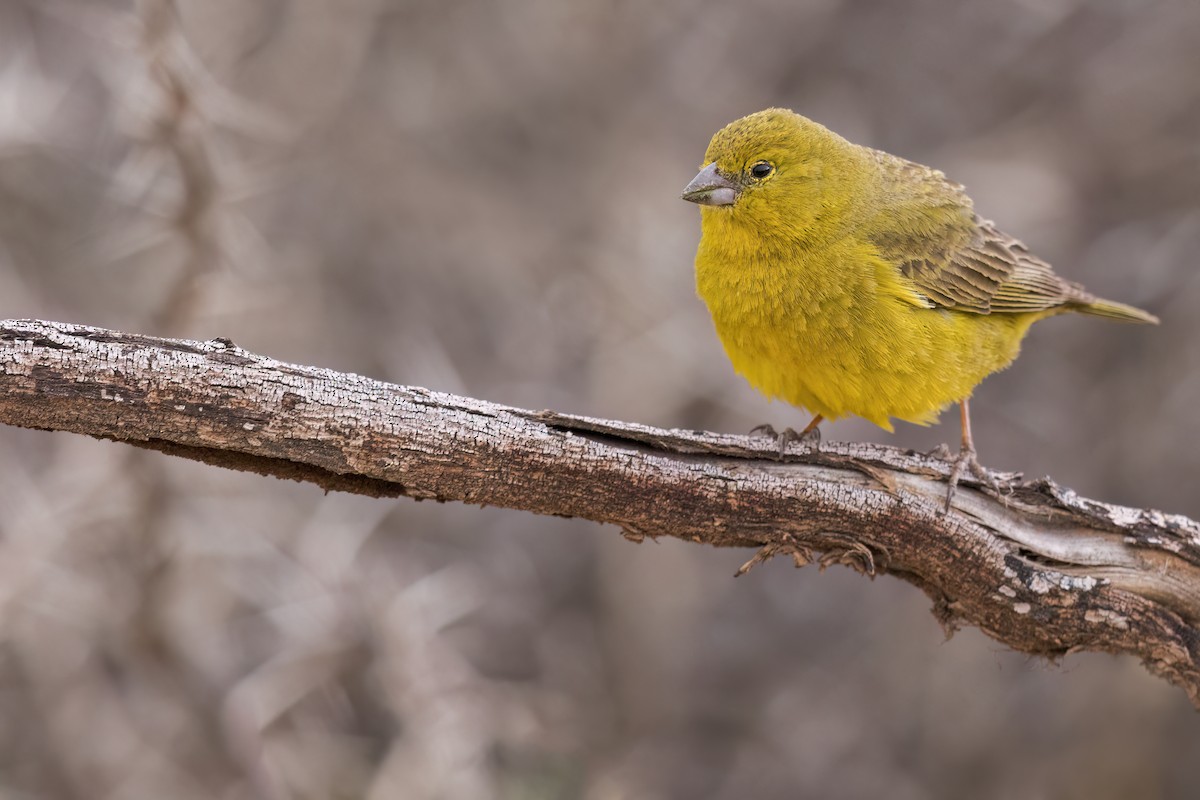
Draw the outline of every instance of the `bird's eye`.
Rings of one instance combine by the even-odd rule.
[[[770,175],[774,169],[773,165],[766,161],[759,161],[750,167],[749,171],[751,176],[757,179],[762,179]]]

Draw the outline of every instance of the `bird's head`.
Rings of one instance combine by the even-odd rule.
[[[786,109],[772,108],[739,119],[717,132],[709,144],[702,169],[685,189],[682,198],[703,206],[705,224],[718,221],[758,227],[764,235],[810,238],[831,222],[853,201],[855,179],[861,176],[862,160],[855,146],[815,122]]]

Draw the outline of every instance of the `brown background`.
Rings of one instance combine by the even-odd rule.
[[[1015,367],[986,381],[972,405],[984,463],[1055,479],[1104,500],[1200,515],[1196,486],[1200,279],[1200,4],[1179,2],[637,2],[537,0],[194,0],[164,1],[0,0],[0,317],[39,317],[191,338],[225,337],[270,356],[517,405],[740,433],[758,423],[803,424],[804,414],[761,399],[730,370],[691,283],[699,214],[677,198],[718,126],[769,104],[792,107],[855,140],[937,166],[968,186],[980,210],[1095,292],[1144,306],[1163,317],[1160,329],[1139,329],[1072,317],[1038,325]],[[65,435],[0,430],[0,795],[24,798],[390,798],[1193,797],[1200,788],[1200,723],[1183,696],[1126,659],[1084,654],[1054,665],[1010,653],[972,629],[945,642],[922,594],[902,582],[771,563],[734,582],[732,572],[749,555],[666,542],[636,546],[595,525],[495,510],[344,497]],[[927,448],[957,436],[950,414],[941,427],[885,433],[857,420],[835,423],[825,435]]]

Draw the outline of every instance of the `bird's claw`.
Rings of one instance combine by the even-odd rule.
[[[926,457],[933,458],[944,461],[949,461],[954,458],[954,454],[945,443],[941,443],[931,450],[925,453]]]
[[[778,457],[781,461],[786,454],[788,444],[794,442],[800,443],[807,450],[819,450],[820,446],[821,436],[819,428],[815,427],[802,433],[796,431],[790,427],[785,428],[782,432],[777,431],[770,423],[757,426],[750,431],[750,435],[760,435],[775,438],[778,448]]]
[[[943,513],[948,513],[950,509],[960,481],[964,474],[968,474],[981,484],[992,490],[999,496],[1005,494],[1005,488],[999,479],[989,470],[980,464],[977,458],[977,454],[974,448],[963,447],[954,460],[952,469],[947,480],[948,486]]]

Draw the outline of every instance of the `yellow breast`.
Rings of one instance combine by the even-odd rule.
[[[891,431],[891,417],[924,425],[934,421],[943,407],[967,397],[985,376],[1006,366],[1017,356],[1021,339],[1037,315],[983,315],[929,308],[903,281],[894,267],[881,261],[873,249],[848,238],[830,246],[799,251],[790,247],[788,258],[759,243],[739,248],[727,230],[714,238],[707,220],[696,260],[697,289],[710,311],[718,334],[735,369],[763,393],[832,419],[855,414]]]

